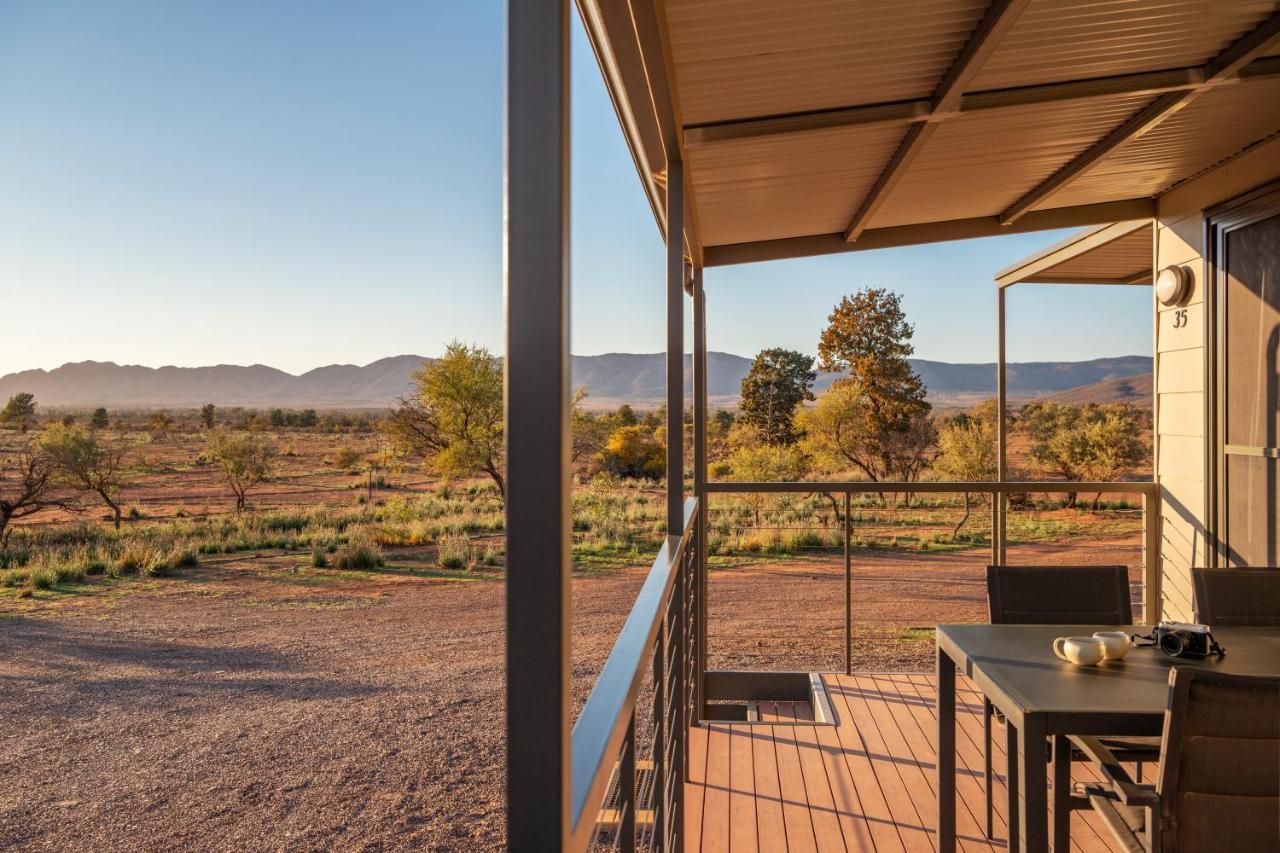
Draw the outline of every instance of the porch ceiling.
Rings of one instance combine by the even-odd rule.
[[[1112,285],[1151,285],[1153,281],[1154,220],[1144,219],[1094,227],[1073,235],[1002,270],[995,276],[998,287],[1006,287],[1022,283],[1103,284]]]
[[[687,194],[685,241],[692,259],[708,266],[1140,218],[1154,212],[1153,199],[1182,181],[1280,132],[1280,0],[1094,0],[924,0],[906,5],[865,0],[577,0],[659,223],[667,159],[683,161]]]

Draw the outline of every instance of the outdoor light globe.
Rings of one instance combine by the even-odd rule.
[[[1175,305],[1184,300],[1189,294],[1192,281],[1192,275],[1190,269],[1185,266],[1169,266],[1159,272],[1155,282],[1155,293],[1160,303],[1164,305]]]

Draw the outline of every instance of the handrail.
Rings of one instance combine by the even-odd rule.
[[[887,493],[947,493],[980,492],[999,494],[1016,494],[1030,492],[1105,492],[1114,493],[1155,494],[1158,483],[1151,481],[878,481],[751,482],[727,481],[707,481],[704,486],[707,493],[749,493],[753,492],[802,493],[816,492]]]
[[[570,820],[570,836],[574,850],[585,849],[595,828],[599,806],[611,775],[635,707],[637,694],[662,622],[666,614],[676,576],[694,528],[691,523],[698,510],[697,498],[688,498],[684,505],[683,528],[679,536],[669,534],[655,559],[595,684],[572,730]]]

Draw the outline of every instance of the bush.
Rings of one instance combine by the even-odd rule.
[[[335,451],[332,463],[335,468],[344,469],[349,469],[354,467],[363,459],[363,454],[358,451],[354,448],[348,445],[344,445]]]
[[[328,560],[324,550],[317,548],[312,550],[310,560],[311,567],[316,568],[324,568],[328,567]]]
[[[27,582],[29,574],[26,570],[18,569],[8,569],[0,573],[0,586],[8,588],[19,587]]]
[[[47,568],[38,568],[30,571],[28,578],[29,586],[34,589],[39,589],[46,590],[51,588],[59,581],[55,571]]]
[[[449,570],[467,570],[471,568],[474,555],[469,538],[464,535],[445,536],[441,539],[438,548],[437,563],[441,568]]]
[[[347,570],[373,570],[383,565],[383,557],[376,544],[366,540],[353,541],[340,549],[335,556],[335,566],[340,569]]]

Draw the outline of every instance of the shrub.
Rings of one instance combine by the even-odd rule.
[[[28,583],[31,588],[46,590],[52,588],[58,581],[57,575],[53,570],[46,568],[37,568],[30,571],[28,578]]]
[[[18,569],[8,569],[0,573],[0,586],[8,588],[19,587],[27,582],[29,574],[26,570]]]
[[[335,558],[335,566],[340,569],[349,570],[373,570],[383,565],[383,560],[380,550],[372,541],[364,540],[359,540],[351,542],[337,551]]]
[[[335,468],[344,469],[350,469],[357,465],[364,456],[354,448],[348,445],[340,446],[335,452],[332,463]]]
[[[325,551],[317,548],[312,550],[311,555],[311,566],[314,568],[326,568],[328,565],[328,560]]]
[[[141,507],[137,504],[132,504],[127,511],[127,517],[133,520],[141,520],[144,516]]]
[[[441,568],[451,570],[462,570],[471,568],[474,555],[469,539],[464,535],[454,535],[441,538],[438,548],[437,563]]]

